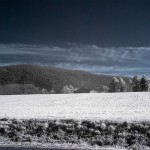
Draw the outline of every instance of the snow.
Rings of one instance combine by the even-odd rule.
[[[135,93],[99,93],[77,94],[53,94],[31,95],[0,95],[0,118],[7,117],[11,118],[28,119],[32,118],[39,119],[82,119],[103,120],[126,121],[150,121],[150,92],[139,92]]]

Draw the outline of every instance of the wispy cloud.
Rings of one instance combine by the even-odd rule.
[[[58,67],[70,69],[75,69],[88,71],[99,74],[112,74],[119,75],[130,76],[138,74],[144,74],[150,77],[150,60],[149,62],[150,54],[150,47],[109,47],[103,48],[96,45],[85,45],[73,43],[73,44],[69,43],[62,46],[50,46],[36,45],[14,44],[0,44],[0,65],[17,64],[25,63],[34,64],[38,64]]]

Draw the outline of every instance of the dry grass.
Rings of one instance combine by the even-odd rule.
[[[136,144],[140,145],[150,147],[150,123],[147,122],[133,123],[122,122],[122,123],[107,121],[100,121],[94,122],[86,120],[81,121],[75,120],[37,120],[33,119],[27,120],[20,120],[3,118],[1,119],[0,120],[0,135],[1,137],[9,139],[9,140],[17,143],[20,142],[22,143],[27,142],[32,143],[30,142],[45,143],[56,143],[60,144],[61,143],[76,144],[76,145],[84,143],[91,146],[112,146],[131,147],[135,147]]]

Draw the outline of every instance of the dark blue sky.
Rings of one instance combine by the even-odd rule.
[[[126,75],[144,74],[150,77],[149,65],[150,49],[150,0],[0,0],[0,65],[20,63],[30,63],[75,69],[86,70],[95,73]]]

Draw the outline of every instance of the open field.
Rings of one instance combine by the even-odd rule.
[[[0,96],[0,118],[7,117],[12,118],[29,119],[33,118],[38,119],[83,119],[102,120],[125,121],[150,121],[150,92],[144,92],[140,93],[113,93],[105,94],[107,93],[81,94],[61,94],[57,95],[53,94],[49,95],[13,95],[9,96],[9,95]]]
[[[0,145],[25,145],[23,146],[29,145],[33,146],[38,144],[42,147],[44,145],[48,147],[53,145],[56,149],[56,146],[65,147],[69,148],[69,144],[73,148],[97,148],[111,146],[112,148],[119,145],[119,149],[129,148],[134,149],[140,147],[145,150],[150,146],[150,119],[149,115],[150,111],[150,93],[127,93],[93,94],[61,94],[57,95],[53,94],[49,95],[22,95],[0,96]]]

